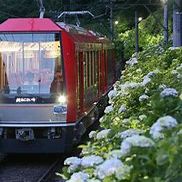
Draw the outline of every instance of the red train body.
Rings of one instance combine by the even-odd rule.
[[[68,25],[61,23],[54,23],[52,20],[45,18],[40,19],[36,18],[20,18],[16,19],[9,19],[0,25],[0,152],[5,153],[56,153],[69,151],[74,144],[78,142],[85,131],[94,121],[98,116],[99,111],[103,109],[107,104],[105,100],[107,93],[115,80],[115,67],[113,47],[112,42],[105,38],[75,26]]]

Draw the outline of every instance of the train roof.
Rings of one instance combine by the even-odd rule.
[[[47,31],[61,31],[61,27],[60,27],[51,20],[52,19],[46,18],[12,18],[8,19],[0,25],[0,32],[30,32]]]
[[[48,18],[10,18],[0,24],[0,32],[58,32],[63,31],[67,32],[75,42],[105,42],[110,41],[105,37],[104,37],[101,35],[92,31],[87,30],[83,28],[73,25],[66,24],[62,22],[57,22],[57,23]]]

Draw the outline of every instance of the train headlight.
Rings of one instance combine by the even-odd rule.
[[[66,100],[66,96],[62,95],[61,94],[58,98],[58,102],[61,104],[66,104],[67,98]]]

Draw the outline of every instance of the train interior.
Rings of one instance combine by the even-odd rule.
[[[0,36],[0,85],[0,90],[1,94],[12,95],[22,95],[26,94],[45,95],[49,95],[56,92],[59,92],[57,84],[64,85],[63,80],[63,73],[61,53],[60,38],[59,34],[53,33],[1,33]]]

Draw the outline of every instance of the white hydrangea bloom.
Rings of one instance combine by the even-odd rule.
[[[72,174],[71,178],[68,180],[66,181],[69,182],[87,182],[89,177],[90,176],[86,173],[82,172],[78,172],[73,174]]]
[[[100,178],[98,179],[103,179],[107,176],[109,176],[116,173],[117,169],[123,166],[123,163],[118,159],[110,159],[105,161],[103,161],[105,162],[97,167],[95,173],[96,171],[96,175]]]
[[[176,77],[179,79],[181,79],[182,77],[182,75],[179,73]]]
[[[156,75],[156,72],[154,71],[150,72],[146,75],[146,76],[150,78]]]
[[[130,58],[127,62],[126,60],[126,64],[130,65],[131,66],[132,66],[138,63],[138,61],[136,57],[134,57]]]
[[[142,121],[147,118],[147,116],[143,114],[144,115],[139,115],[139,119]]]
[[[182,129],[180,129],[177,134],[178,135],[182,135]]]
[[[130,119],[126,118],[122,120],[122,123],[126,123],[125,124],[130,122]]]
[[[87,182],[103,182],[101,180],[95,179],[88,179]]]
[[[162,98],[172,96],[173,97],[177,97],[178,95],[178,91],[177,93],[176,89],[172,88],[165,88],[160,94],[160,95]]]
[[[129,129],[127,130],[126,130],[120,133],[119,134],[122,139],[124,139],[128,137],[134,136],[135,135],[139,135],[145,132],[143,130],[135,129]]]
[[[138,73],[141,73],[143,71],[141,70],[143,69],[140,68],[136,69],[137,74]]]
[[[156,74],[160,72],[157,68],[156,70],[153,71],[148,73],[148,74],[143,77],[143,81],[141,83],[142,86],[146,86],[147,84],[151,82],[151,77],[155,76]]]
[[[145,94],[144,94],[140,96],[139,99],[140,102],[147,100],[148,100],[149,96]]]
[[[140,87],[142,85],[140,83],[132,82],[124,82],[126,83],[122,84],[119,86],[120,88],[123,92],[127,90],[128,89],[132,89]]]
[[[92,139],[90,138],[95,138],[97,134],[97,132],[96,131],[91,131],[89,134],[89,138]]]
[[[81,165],[81,166],[86,167],[94,167],[92,166],[97,165],[103,162],[103,158],[99,156],[93,155],[89,155],[91,156],[86,156],[82,158]]]
[[[176,119],[170,116],[165,116],[160,118],[151,126],[150,133],[152,136],[152,138],[157,139],[163,138],[164,136],[162,132],[164,129],[168,129],[176,127],[178,123],[177,123]]]
[[[113,110],[113,106],[111,105],[109,106],[107,106],[104,111],[104,113],[107,113],[105,114],[112,112]]]
[[[160,84],[162,85],[159,85],[159,89],[166,89],[168,87],[164,84]]]
[[[77,157],[71,157],[67,158],[64,162],[64,165],[77,165],[77,166],[81,164],[81,159]]]
[[[172,50],[180,49],[180,47],[170,47],[167,49]]]
[[[117,93],[117,91],[115,90],[111,90],[108,94],[108,96],[110,100],[115,97],[116,97]]]
[[[171,74],[176,75],[178,74],[177,70],[173,70],[172,69]]]
[[[118,180],[122,180],[127,179],[127,178],[130,174],[130,172],[133,167],[134,166],[123,165],[122,167],[118,168],[115,174],[115,175]]]
[[[97,133],[96,138],[96,139],[100,140],[101,139],[107,138],[108,134],[110,133],[111,129],[106,129],[104,130],[103,130]]]
[[[126,111],[126,106],[125,105],[121,105],[118,111],[118,113],[121,113]]]
[[[99,120],[100,123],[102,123],[104,119],[104,117],[101,117]]]
[[[141,84],[144,86],[145,86],[149,83],[151,82],[151,78],[147,77],[149,76],[144,76],[143,80]]]
[[[155,143],[149,138],[145,137],[146,136],[135,135],[134,136],[128,137],[122,141],[121,146],[121,151],[123,156],[129,153],[131,149],[133,146],[138,147],[150,147],[154,146]]]
[[[118,158],[118,159],[122,157],[122,155],[121,150],[117,149],[119,150],[113,150],[108,153],[107,158],[108,159]]]
[[[181,71],[182,69],[182,64],[180,64],[176,69],[177,71]]]
[[[69,172],[67,173],[71,173],[70,174],[75,172],[78,168],[78,165],[70,165],[67,170]]]

